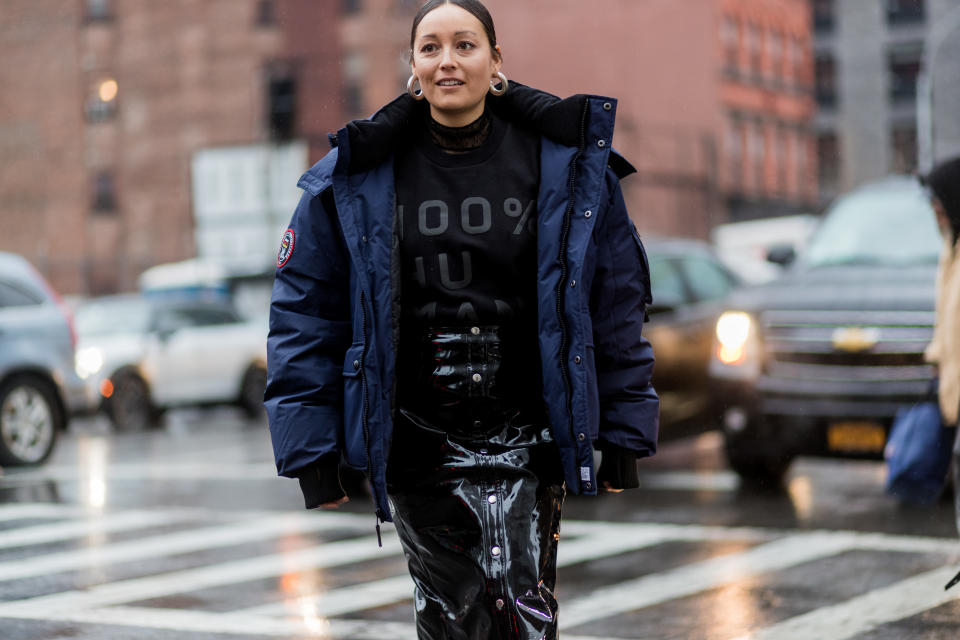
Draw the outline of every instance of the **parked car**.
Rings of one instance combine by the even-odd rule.
[[[30,465],[44,462],[53,452],[59,432],[65,428],[72,412],[81,410],[88,405],[83,384],[73,370],[75,339],[69,314],[55,292],[36,270],[22,257],[12,253],[0,252],[0,466]]]
[[[230,304],[221,300],[186,299],[129,295],[93,299],[79,306],[76,313],[76,323],[79,339],[76,357],[76,372],[100,398],[100,407],[117,427],[135,429],[151,425],[163,410],[171,407],[235,404],[251,415],[260,414],[266,378],[266,325],[259,321],[243,321]]]
[[[733,272],[722,264],[708,244],[695,240],[653,237],[644,239],[650,270],[653,304],[648,310],[650,321],[643,330],[653,346],[656,359],[653,383],[661,400],[661,437],[668,438],[716,426],[710,415],[712,407],[708,373],[715,323],[723,309],[723,301],[742,282]]]
[[[925,396],[932,372],[921,356],[932,335],[935,270],[942,243],[929,202],[914,178],[893,176],[838,199],[829,209],[804,252],[779,279],[735,293],[717,324],[711,370],[717,414],[721,415],[727,456],[733,470],[750,480],[779,481],[797,454],[880,459],[895,411]],[[791,251],[781,250],[771,257],[782,263],[791,263]]]

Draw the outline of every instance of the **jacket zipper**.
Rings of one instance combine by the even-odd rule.
[[[572,403],[572,385],[567,360],[569,347],[568,343],[567,326],[563,312],[563,302],[568,274],[567,255],[570,228],[575,202],[575,191],[577,176],[577,165],[585,150],[586,120],[589,104],[589,100],[585,100],[581,116],[580,123],[578,150],[571,163],[569,183],[569,196],[568,203],[564,216],[561,236],[560,257],[561,274],[556,291],[556,311],[561,332],[560,359],[561,374],[565,385],[569,432],[572,442],[576,443],[576,436],[574,427]]]
[[[368,344],[367,335],[367,322],[366,299],[365,291],[361,290],[360,302],[361,306],[362,328],[363,347],[360,358],[360,374],[361,378],[363,402],[362,425],[367,455],[367,471],[372,485],[374,484],[369,425],[369,396],[365,365]],[[382,547],[380,524],[384,519],[380,507],[376,505],[375,516],[376,514],[375,528],[378,540],[378,546]]]

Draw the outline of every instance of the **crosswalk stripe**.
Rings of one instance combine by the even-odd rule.
[[[356,518],[348,517],[344,518],[337,514],[320,514],[304,513],[279,515],[274,518],[232,523],[145,538],[138,540],[103,545],[0,563],[0,582],[91,567],[100,567],[111,564],[161,556],[187,553],[270,539],[280,536],[307,532],[327,530],[356,525]]]
[[[112,607],[87,611],[73,611],[50,617],[56,620],[76,623],[121,625],[147,627],[152,629],[202,633],[229,633],[239,635],[263,635],[316,637],[332,640],[418,640],[415,625],[410,623],[356,620],[332,620],[307,614],[298,619],[275,619],[219,613],[128,607]],[[588,636],[564,634],[562,640],[632,640],[608,636]]]
[[[301,634],[332,639],[417,638],[413,625],[333,618],[411,599],[413,583],[406,574],[335,589],[322,594],[228,612],[207,612],[122,605],[143,600],[398,555],[401,549],[394,530],[385,529],[383,550],[376,546],[376,537],[365,536],[284,552],[109,583],[86,589],[0,603],[0,618],[36,619],[137,626],[147,628],[278,636]],[[853,549],[957,555],[957,541],[950,539],[839,531],[791,532],[787,530],[637,523],[564,521],[558,563],[562,567],[625,553],[669,541],[734,541],[758,543],[752,548],[611,585],[575,598],[562,599],[560,623],[564,630],[693,594],[770,571],[780,570]],[[99,522],[89,511],[63,505],[0,505],[0,519],[74,517],[81,519],[0,531],[0,548],[64,540],[93,532],[118,531],[201,516],[216,516],[219,525],[72,551],[46,554],[0,564],[0,581],[190,552],[333,529],[369,530],[369,518],[361,514],[318,512],[292,514],[282,511],[218,512],[184,509],[108,513]],[[942,585],[954,572],[947,568],[920,575],[838,604],[792,618],[736,640],[798,640],[809,637],[844,640],[888,622],[913,615],[954,599],[954,593],[942,593]],[[565,635],[566,640],[601,640],[590,635]]]
[[[44,618],[57,611],[86,609],[167,596],[178,593],[280,576],[286,573],[298,573],[307,570],[339,566],[376,558],[384,558],[401,552],[398,540],[393,536],[383,538],[383,548],[378,547],[376,535],[329,543],[295,551],[259,556],[253,558],[139,578],[111,582],[84,590],[73,590],[0,604],[0,617],[29,618]]]
[[[407,574],[327,591],[314,596],[282,601],[235,611],[241,615],[281,615],[292,610],[299,611],[308,606],[322,617],[334,617],[409,600],[413,598],[413,582]],[[663,542],[667,539],[662,532],[654,530],[626,535],[619,531],[614,533],[601,531],[596,535],[560,542],[557,566],[562,567],[645,548]]]
[[[81,515],[84,513],[83,509],[70,505],[62,505],[43,503],[21,503],[23,504],[5,505],[0,508],[0,521],[8,521],[20,519],[46,518],[67,517]]]
[[[714,587],[760,573],[788,567],[838,553],[849,547],[849,541],[844,537],[815,533],[794,535],[758,546],[743,552],[727,554],[664,572],[622,582],[593,591],[590,595],[574,599],[567,603],[560,618],[560,628],[572,628],[589,622],[701,592]]]
[[[832,640],[845,640],[869,631],[883,624],[913,616],[960,597],[960,593],[943,591],[943,585],[955,574],[955,568],[947,567],[926,572],[835,605],[826,606],[790,619],[737,639],[742,640],[807,640],[811,638],[828,638]]]
[[[0,532],[0,548],[7,548],[63,541],[75,538],[144,528],[165,524],[174,524],[190,518],[190,514],[167,511],[129,511],[115,514],[104,514],[96,516],[89,516],[83,519],[28,527]]]

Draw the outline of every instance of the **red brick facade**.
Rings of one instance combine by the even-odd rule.
[[[94,3],[83,0],[5,0],[0,25],[0,162],[0,249],[16,251],[31,259],[63,293],[86,294],[131,289],[144,267],[195,256],[190,188],[190,160],[201,148],[269,142],[272,136],[268,100],[272,80],[294,100],[293,136],[310,141],[310,159],[315,162],[328,148],[326,135],[351,117],[365,117],[400,92],[408,75],[409,23],[420,2],[393,0],[129,0]],[[623,183],[628,204],[641,231],[705,237],[713,224],[733,219],[800,211],[815,203],[817,170],[811,130],[813,112],[810,8],[806,0],[605,0],[601,4],[579,0],[486,0],[497,25],[507,76],[561,95],[585,91],[620,98],[615,144],[640,171]],[[96,98],[101,83],[116,80],[117,97],[107,103]],[[106,16],[89,15],[91,5],[108,6]]]
[[[0,151],[4,168],[0,182],[0,249],[19,252],[37,265],[63,294],[88,294],[132,289],[140,272],[148,266],[195,256],[190,189],[190,160],[196,149],[269,141],[268,92],[270,74],[282,73],[296,78],[295,135],[325,149],[327,133],[341,121],[338,19],[339,3],[334,0],[188,0],[111,2],[105,14],[92,13],[82,0],[6,0],[0,22],[0,79],[4,87],[0,105]],[[108,103],[97,98],[100,84],[116,81],[116,98]]]

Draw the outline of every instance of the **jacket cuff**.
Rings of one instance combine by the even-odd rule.
[[[630,489],[639,487],[639,478],[637,468],[637,455],[635,451],[606,442],[600,441],[596,446],[602,453],[601,463],[597,477],[598,483],[602,488],[605,482],[609,484],[611,489]]]
[[[304,468],[297,476],[304,499],[306,509],[313,509],[325,504],[338,501],[346,495],[341,485],[339,475],[339,454],[329,454],[320,458],[317,463]]]

